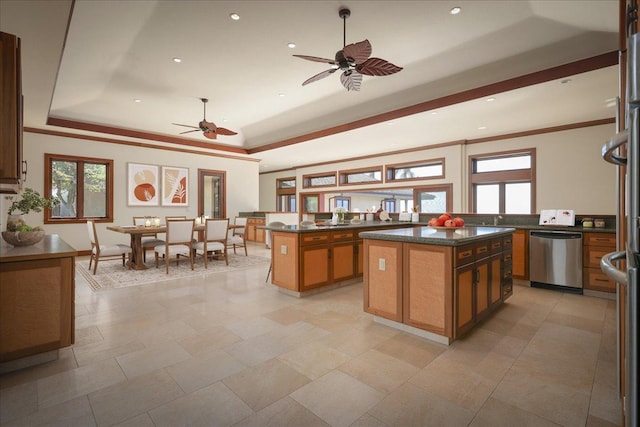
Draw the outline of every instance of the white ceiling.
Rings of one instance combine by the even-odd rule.
[[[611,100],[618,94],[617,67],[613,66],[572,76],[566,85],[559,79],[493,95],[496,101],[472,100],[275,149],[262,150],[264,146],[405,107],[608,52],[617,50],[618,0],[523,1],[199,1],[118,1],[78,0],[72,5],[70,0],[20,1],[0,1],[0,29],[22,37],[25,123],[27,127],[97,135],[93,132],[47,125],[47,117],[175,137],[185,129],[171,123],[197,125],[204,115],[199,97],[209,98],[207,120],[238,132],[238,136],[219,136],[217,143],[249,150],[248,157],[261,159],[261,172],[415,147],[614,117]],[[369,39],[374,54],[404,68],[400,73],[384,77],[364,77],[361,92],[347,92],[340,83],[338,73],[303,87],[301,82],[329,67],[324,64],[292,57],[293,53],[331,58],[342,48],[343,24],[337,11],[344,6],[351,8],[351,16],[346,22],[347,44]],[[198,132],[183,135],[185,142],[212,143]],[[454,16],[448,13],[453,6],[462,6],[462,12]],[[140,141],[134,137],[103,135],[108,137]],[[230,20],[229,13],[239,13],[240,21]],[[295,50],[287,47],[288,41],[297,43]],[[167,142],[145,141],[160,146]]]

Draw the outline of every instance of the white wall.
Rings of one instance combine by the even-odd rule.
[[[332,171],[445,157],[445,179],[413,181],[409,184],[405,183],[396,186],[414,186],[453,183],[453,212],[464,212],[468,211],[467,172],[469,155],[498,152],[524,148],[536,148],[536,214],[542,209],[562,208],[575,210],[577,214],[612,215],[616,213],[616,197],[615,186],[616,168],[601,159],[601,147],[615,131],[614,124],[577,129],[481,143],[422,150],[413,152],[305,168],[288,171],[260,175],[260,210],[275,211],[275,187],[277,178],[296,176],[298,185],[297,192],[306,191],[301,187],[302,175]],[[378,185],[348,186],[349,191],[382,186]],[[338,191],[347,187],[324,187],[318,191]]]
[[[28,161],[29,173],[24,187],[30,187],[44,195],[44,153],[71,155],[114,160],[114,223],[96,223],[101,244],[129,243],[128,236],[106,230],[107,225],[131,224],[133,216],[156,215],[162,217],[169,215],[186,215],[191,218],[197,216],[197,173],[199,168],[226,171],[226,186],[227,216],[233,218],[240,211],[257,211],[259,198],[258,187],[258,162],[148,148],[37,134],[24,132],[24,158]],[[189,198],[187,207],[127,207],[127,162],[185,167],[189,169]],[[91,249],[85,223],[79,224],[46,224],[45,229],[48,234],[58,234],[68,243],[78,250]],[[43,223],[43,213],[28,214],[27,220],[30,225],[39,225]],[[4,201],[3,213],[8,209],[8,203]]]

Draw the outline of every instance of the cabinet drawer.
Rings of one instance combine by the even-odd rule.
[[[503,238],[494,238],[496,239],[491,239],[490,244],[490,252],[491,254],[495,254],[501,252],[503,248]]]
[[[330,239],[329,233],[303,233],[300,238],[300,244],[301,246],[321,244],[328,243]]]
[[[465,245],[456,247],[455,253],[456,267],[460,267],[460,266],[468,264],[474,261],[474,244]]]
[[[615,293],[616,291],[616,283],[602,272],[601,270],[593,268],[584,268],[583,271],[583,285],[584,289],[596,290],[604,292]]]
[[[608,247],[615,248],[616,244],[616,238],[615,234],[609,233],[584,233],[583,236],[584,241],[584,245],[589,246],[603,246]]]
[[[337,242],[354,240],[355,236],[354,232],[352,231],[336,231],[331,234],[332,241]]]
[[[482,241],[475,244],[475,259],[478,260],[486,257],[490,255],[491,253],[491,241],[489,240],[485,240],[487,241]]]
[[[512,248],[513,244],[513,239],[512,235],[508,235],[510,236],[503,237],[502,242],[504,250],[507,250]]]
[[[583,252],[583,267],[590,267],[598,269],[600,268],[600,261],[603,256],[615,250],[613,247],[586,246],[585,246],[584,245]]]

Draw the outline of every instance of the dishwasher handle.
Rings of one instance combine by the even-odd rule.
[[[620,270],[613,265],[613,262],[623,260],[627,258],[626,251],[619,251],[606,254],[602,257],[600,263],[601,269],[605,275],[614,280],[615,282],[627,285],[628,282],[626,272]]]
[[[582,233],[576,232],[567,232],[561,231],[557,232],[551,231],[532,231],[529,236],[533,237],[551,239],[582,239]]]

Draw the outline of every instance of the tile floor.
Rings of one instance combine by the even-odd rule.
[[[96,293],[78,276],[76,296],[76,345],[60,351],[59,360],[0,376],[0,425],[5,426],[44,425],[78,426],[105,425],[134,426],[480,426],[608,426],[621,424],[616,390],[615,301],[518,286],[506,304],[466,338],[447,347],[374,323],[371,316],[362,311],[362,284],[358,284],[301,299],[279,293],[276,287],[265,284],[266,268],[253,268],[200,278]],[[268,255],[260,244],[249,247],[251,253]]]

